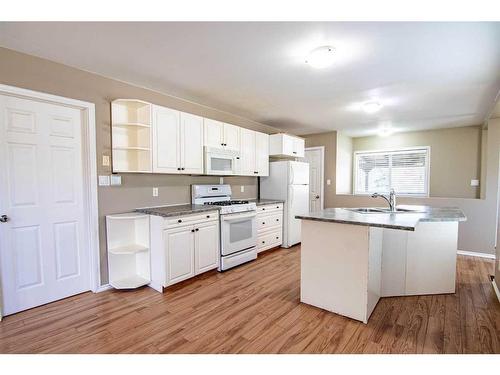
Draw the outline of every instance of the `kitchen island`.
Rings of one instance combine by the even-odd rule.
[[[455,293],[455,283],[458,231],[458,222],[467,220],[464,214],[459,208],[450,207],[440,208],[421,206],[398,206],[399,212],[357,212],[353,209],[332,208],[297,216],[302,222],[301,273],[301,302],[322,308],[366,323],[375,307],[380,297],[451,293]]]

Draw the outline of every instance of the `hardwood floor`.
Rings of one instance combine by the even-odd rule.
[[[500,353],[500,304],[496,298],[488,276],[493,270],[493,262],[486,259],[458,256],[457,294],[384,298],[380,300],[367,325],[306,305],[299,303],[300,252],[298,246],[289,250],[277,249],[264,254],[256,261],[224,273],[212,272],[170,288],[162,295],[147,287],[130,292],[108,291],[97,294],[86,293],[4,318],[0,325],[0,353]]]

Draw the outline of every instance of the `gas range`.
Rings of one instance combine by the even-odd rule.
[[[223,271],[243,263],[256,259],[257,255],[256,249],[257,241],[256,214],[256,203],[247,201],[237,200],[231,200],[231,189],[230,185],[225,185],[192,185],[192,203],[196,204],[216,206],[219,207],[220,219],[220,250],[219,271]]]
[[[192,185],[192,203],[195,204],[212,205],[220,207],[220,214],[222,215],[243,212],[256,211],[256,206],[255,202],[250,202],[247,200],[231,200],[231,189],[230,185]]]

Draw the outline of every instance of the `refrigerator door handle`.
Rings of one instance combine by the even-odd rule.
[[[294,184],[294,179],[295,175],[294,172],[294,168],[292,164],[290,164],[290,180],[289,184],[292,185]]]

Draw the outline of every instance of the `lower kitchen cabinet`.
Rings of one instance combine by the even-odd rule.
[[[184,280],[194,276],[195,274],[194,259],[195,253],[194,228],[189,226],[164,231],[166,258],[166,277],[165,284],[170,285]]]
[[[217,210],[200,214],[164,218],[159,216],[151,215],[151,245],[152,281],[150,286],[159,291],[166,287],[190,278],[207,271],[218,268],[219,262],[219,216]]]
[[[283,221],[283,203],[276,203],[278,204],[273,204],[258,206],[257,211],[257,253],[282,245]]]

